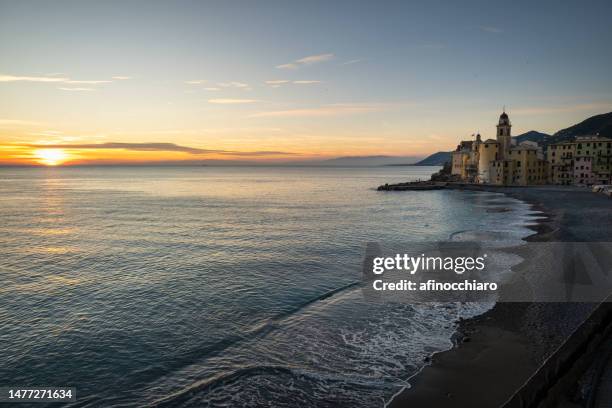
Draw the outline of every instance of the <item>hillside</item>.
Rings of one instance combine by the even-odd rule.
[[[533,142],[542,143],[546,138],[550,137],[550,135],[533,130],[527,132],[513,137],[516,140],[517,144],[525,141],[529,141]]]
[[[546,141],[549,143],[570,140],[577,136],[590,135],[594,135],[598,134],[603,137],[612,138],[612,112],[593,116],[577,124],[557,132],[550,138]]]
[[[433,154],[418,162],[414,165],[421,166],[443,166],[445,162],[450,162],[451,158],[451,152],[442,152],[442,151]]]

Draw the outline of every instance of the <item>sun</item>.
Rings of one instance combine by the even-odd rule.
[[[59,165],[65,162],[69,157],[65,151],[61,149],[38,149],[34,151],[34,155],[39,163],[49,166],[54,166]]]

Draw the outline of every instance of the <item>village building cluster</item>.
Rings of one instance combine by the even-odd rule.
[[[612,140],[595,136],[582,136],[570,141],[548,145],[546,150],[536,142],[528,141],[517,143],[511,134],[511,122],[505,111],[500,115],[495,139],[482,140],[480,133],[476,135],[475,140],[461,141],[456,150],[452,152],[451,173],[456,179],[471,183],[501,185],[574,184],[578,185],[612,184]]]

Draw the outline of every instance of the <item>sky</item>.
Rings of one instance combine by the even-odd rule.
[[[0,1],[0,164],[81,164],[222,159],[261,161],[305,160],[368,155],[422,156],[455,147],[458,142],[479,131],[485,138],[494,136],[495,125],[504,105],[513,123],[513,135],[533,129],[551,134],[593,115],[612,111],[612,30],[610,1],[499,2],[495,1],[261,1]]]

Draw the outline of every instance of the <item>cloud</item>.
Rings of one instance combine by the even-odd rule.
[[[207,87],[205,88],[204,89],[204,90],[209,91],[218,91],[221,89],[217,87]]]
[[[302,66],[311,65],[319,63],[330,60],[334,58],[334,54],[330,53],[323,54],[313,55],[301,58],[289,63],[278,65],[277,64],[276,68],[281,69],[296,69]]]
[[[342,63],[339,65],[350,65],[361,62],[363,60],[361,59],[352,59],[354,60],[350,60]]]
[[[59,77],[51,76],[38,77],[30,76],[24,76],[4,75],[0,75],[0,82],[65,82],[69,80],[68,78]]]
[[[110,83],[114,81],[106,80],[66,80],[65,83],[74,84],[93,84]]]
[[[74,91],[78,92],[85,91],[95,91],[95,89],[94,88],[76,87],[59,87],[58,89],[65,91]]]
[[[334,56],[334,54],[328,53],[326,54],[322,54],[304,57],[296,61],[295,62],[299,64],[311,65],[312,64],[318,63],[332,59]]]
[[[77,80],[62,76],[56,76],[60,74],[50,74],[46,76],[28,76],[8,75],[0,74],[0,82],[28,82],[51,83],[80,84],[87,84],[91,85],[100,84],[111,83],[115,80],[125,80],[131,77],[119,76],[112,77],[112,80]]]
[[[298,65],[293,63],[289,63],[285,64],[277,65],[276,68],[281,69],[297,69],[298,67]]]
[[[245,104],[258,102],[258,100],[252,99],[239,99],[223,98],[219,98],[217,99],[209,99],[208,101],[209,103],[218,104]]]
[[[40,149],[77,149],[81,150],[94,149],[108,149],[121,150],[144,151],[182,152],[196,155],[209,154],[218,154],[240,156],[256,156],[279,155],[299,155],[299,153],[276,151],[238,151],[211,149],[204,149],[178,145],[173,143],[133,143],[111,142],[105,143],[73,144],[25,144],[19,146]]]
[[[318,80],[293,80],[295,81],[287,80],[269,80],[264,82],[266,83],[266,84],[274,88],[278,88],[282,85],[289,84],[317,84],[322,82]]]
[[[198,80],[193,80],[185,81],[186,84],[203,84],[208,82],[208,80],[202,79],[196,79]]]
[[[260,112],[249,115],[250,118],[273,117],[301,117],[332,116],[356,114],[374,112],[383,110],[386,105],[378,104],[331,104],[313,108],[308,108],[285,110]]]
[[[300,155],[302,154],[293,152],[275,151],[262,151],[242,152],[231,151],[229,152],[225,152],[221,154],[223,154],[245,156],[259,156],[280,155]]]
[[[245,83],[235,81],[232,81],[228,82],[224,82],[216,84],[220,87],[229,88],[249,88],[249,85]]]
[[[173,143],[135,143],[107,142],[109,143],[91,144],[29,144],[24,146],[35,148],[52,148],[75,149],[116,149],[142,151],[167,151],[184,152],[193,154],[212,153],[222,152],[220,151],[194,148],[177,145]]]
[[[481,26],[480,29],[486,32],[498,34],[503,32],[504,31],[500,28],[492,26]]]
[[[113,76],[112,79],[117,80],[128,80],[132,78],[129,76]]]

